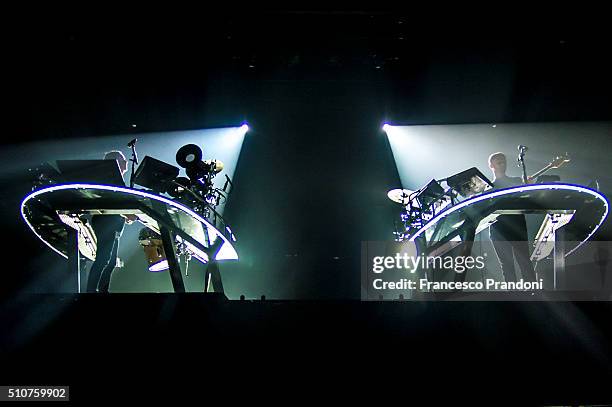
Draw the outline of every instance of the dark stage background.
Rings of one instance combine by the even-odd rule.
[[[214,13],[178,21],[106,20],[61,19],[19,26],[8,35],[11,58],[9,81],[11,108],[2,148],[20,143],[126,134],[126,144],[133,135],[240,125],[245,120],[250,125],[234,175],[235,191],[224,211],[239,239],[240,262],[224,270],[231,297],[294,299],[359,299],[360,241],[390,239],[393,211],[383,194],[401,182],[387,138],[381,130],[383,122],[405,125],[482,123],[605,122],[612,120],[609,39],[600,37],[566,38],[555,35],[499,38],[482,33],[468,37],[415,25],[415,16],[408,13],[320,12]],[[570,400],[577,375],[589,381],[591,400],[602,400],[604,378],[610,377],[610,333],[605,322],[611,310],[607,303],[574,305],[474,304],[393,303],[325,302],[240,302],[217,305],[193,297],[122,295],[114,298],[32,297],[21,295],[29,289],[43,293],[50,267],[61,265],[60,259],[33,236],[19,217],[18,204],[28,190],[19,171],[2,173],[1,219],[8,259],[3,271],[2,290],[18,298],[6,303],[2,324],[9,327],[1,345],[21,381],[33,374],[20,360],[37,360],[37,380],[81,383],[81,398],[95,389],[80,372],[94,372],[95,365],[132,366],[115,377],[125,389],[135,380],[168,375],[175,386],[182,379],[172,358],[182,352],[180,366],[193,361],[200,367],[210,362],[237,381],[271,368],[285,373],[296,365],[319,369],[323,382],[334,383],[349,370],[353,379],[370,377],[364,366],[381,369],[375,352],[394,352],[381,364],[416,377],[421,371],[431,385],[466,377],[470,367],[481,371],[472,383],[510,388],[513,381],[534,383],[555,376],[560,386],[540,388],[544,400]],[[583,150],[612,151],[585,138],[575,142]],[[492,370],[509,362],[502,376],[486,377]],[[49,367],[62,362],[69,364],[61,375]],[[419,353],[430,345],[443,353]],[[269,364],[271,358],[284,359],[281,364]],[[197,388],[199,382],[191,375],[190,385]],[[608,225],[599,238],[610,236]],[[512,369],[530,373],[514,376]],[[607,168],[605,155],[598,168]]]
[[[126,143],[131,134],[235,126],[247,120],[250,126],[234,176],[235,188],[225,213],[239,239],[240,264],[226,267],[227,288],[232,297],[309,298],[358,298],[360,241],[389,239],[395,212],[381,196],[400,182],[387,139],[380,129],[382,123],[407,124],[511,123],[604,121],[610,118],[610,63],[605,57],[603,40],[552,38],[467,38],[419,35],[409,16],[396,13],[277,13],[205,15],[200,23],[158,28],[153,24],[120,24],[113,26],[72,22],[15,33],[19,74],[14,79],[17,112],[10,119],[11,136],[2,143],[82,138],[126,134]],[[26,185],[9,181],[14,174],[4,174],[3,223],[19,241],[22,267],[14,287],[22,287],[39,272],[40,263],[60,261],[31,235],[17,215],[19,200],[27,191]],[[610,161],[599,154],[610,149],[600,131],[592,144],[576,138],[582,173],[588,172],[588,151],[598,152],[598,176]],[[529,137],[555,151],[553,134],[540,141],[536,130]],[[464,149],[496,150],[499,142],[492,134],[491,146],[470,146],[466,139]],[[38,282],[32,289],[45,292]]]

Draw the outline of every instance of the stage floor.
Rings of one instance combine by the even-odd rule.
[[[250,383],[291,381],[295,371],[308,372],[314,384],[328,385],[341,377],[355,383],[384,379],[384,389],[395,384],[433,386],[464,385],[472,391],[530,388],[531,396],[542,402],[550,402],[588,395],[592,401],[602,401],[608,392],[612,361],[612,303],[587,301],[496,301],[395,301],[373,302],[349,301],[228,301],[223,296],[199,294],[120,294],[100,295],[26,295],[3,306],[1,317],[1,355],[3,383],[71,384],[71,397],[84,399],[102,383],[111,383],[122,392],[158,386],[169,391],[172,386],[185,386],[192,390],[203,384],[249,378]],[[509,399],[524,400],[519,393],[513,393]],[[100,396],[112,398],[111,391]]]

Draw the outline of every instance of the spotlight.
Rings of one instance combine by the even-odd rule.
[[[247,123],[244,123],[240,128],[240,130],[244,132],[245,133],[249,131],[249,127]]]
[[[389,130],[392,126],[387,123],[384,123],[383,127],[382,125],[382,130],[386,132],[390,131]]]

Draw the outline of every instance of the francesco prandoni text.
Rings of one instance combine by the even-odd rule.
[[[485,267],[484,257],[460,256],[455,257],[449,256],[411,256],[406,253],[396,253],[396,256],[380,256],[374,257],[372,270],[375,275],[391,269],[408,271],[413,274],[418,268],[423,269],[434,268],[450,270],[460,273],[473,269],[481,270]],[[381,278],[375,278],[372,282],[374,289],[379,290],[495,290],[543,290],[543,280],[535,281],[526,281],[522,279],[515,282],[501,282],[489,278],[482,281],[463,282],[459,281],[446,281],[433,282],[423,278],[417,281],[404,278],[394,281],[386,281]]]
[[[379,290],[448,290],[543,290],[543,281],[541,278],[538,282],[528,281],[521,279],[515,282],[502,282],[491,279],[485,279],[485,281],[459,282],[452,281],[446,282],[442,281],[436,282],[429,281],[426,279],[421,279],[417,281],[405,279],[401,279],[398,281],[384,281],[381,279],[372,280],[374,289]]]

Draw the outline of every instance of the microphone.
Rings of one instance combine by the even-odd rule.
[[[135,164],[138,165],[139,163],[138,157],[136,152],[135,145],[137,141],[137,137],[133,139],[126,145],[132,149],[132,158],[129,160],[131,161]]]
[[[519,145],[518,148],[518,150],[522,152],[526,152],[528,149],[528,147],[524,145]]]
[[[228,190],[227,192],[227,186],[229,185],[233,190],[233,184],[231,180],[227,174],[225,174],[226,180],[223,189],[223,191],[229,194]]]

